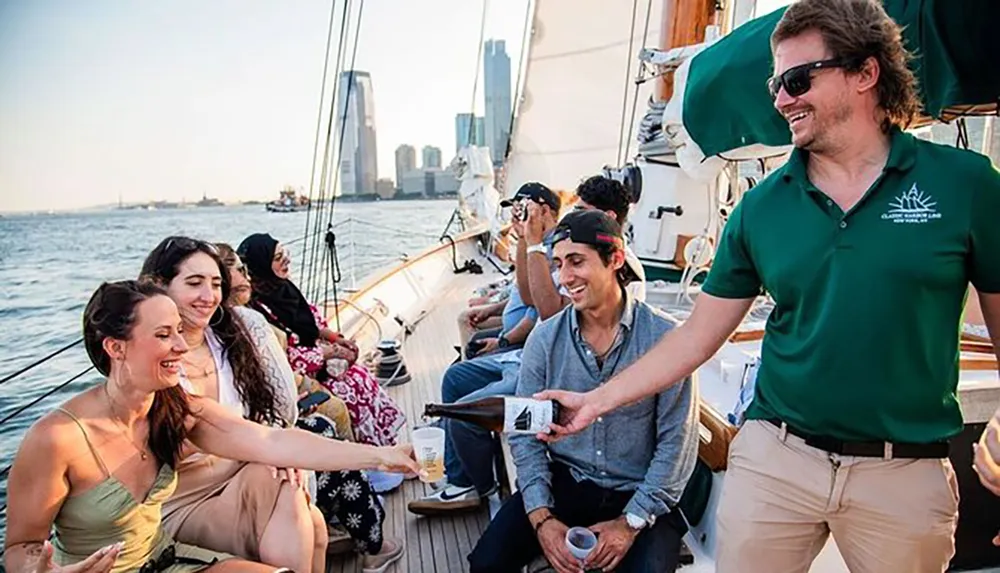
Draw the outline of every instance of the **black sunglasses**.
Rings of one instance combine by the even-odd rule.
[[[837,58],[801,64],[788,69],[778,76],[769,78],[766,84],[772,100],[776,99],[779,91],[783,87],[789,96],[798,97],[808,92],[811,88],[811,74],[814,70],[849,67],[851,61],[841,58]]]
[[[165,252],[169,250],[175,245],[182,250],[187,251],[195,251],[204,249],[210,251],[213,255],[221,256],[218,250],[214,244],[202,240],[185,237],[172,237],[165,243],[163,250]]]

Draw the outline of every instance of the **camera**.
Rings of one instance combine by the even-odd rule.
[[[516,203],[517,209],[515,215],[517,219],[523,222],[527,220],[528,216],[528,207],[529,199],[521,199]]]

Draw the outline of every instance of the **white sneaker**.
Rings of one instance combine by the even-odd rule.
[[[474,486],[455,486],[450,484],[418,500],[414,500],[408,503],[408,511],[420,515],[439,515],[462,511],[466,511],[478,508],[482,504],[482,499],[491,494],[493,490],[481,497]]]

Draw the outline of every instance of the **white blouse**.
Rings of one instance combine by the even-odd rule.
[[[276,400],[276,411],[281,418],[291,426],[297,421],[297,392],[294,375],[276,336],[263,315],[252,309],[244,307],[226,308],[233,312],[244,326],[263,366],[266,378],[274,393]],[[245,418],[249,413],[248,408],[242,403],[235,384],[234,374],[222,343],[209,327],[205,331],[205,337],[215,364],[219,390],[219,403]],[[180,384],[189,393],[194,394],[194,389],[182,369],[180,376]]]

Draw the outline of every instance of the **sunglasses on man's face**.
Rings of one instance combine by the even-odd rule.
[[[790,97],[798,97],[808,92],[811,88],[811,79],[813,71],[821,69],[840,68],[848,66],[848,62],[839,58],[806,63],[788,69],[778,76],[769,78],[767,82],[767,87],[772,99],[775,100],[782,87]]]

